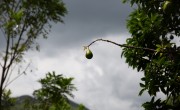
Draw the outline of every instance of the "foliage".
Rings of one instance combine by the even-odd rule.
[[[35,91],[34,92],[33,94],[34,96],[39,102],[36,107],[43,108],[43,110],[70,110],[71,107],[70,106],[68,102],[68,96],[73,97],[72,91],[76,89],[72,83],[73,78],[65,78],[61,75],[56,75],[55,72],[51,72],[53,73],[47,73],[45,78],[44,78],[38,81],[41,83],[42,86],[43,87]]]
[[[82,104],[80,104],[77,110],[86,110],[85,106]]]
[[[1,57],[0,61],[1,73],[0,94],[0,104],[1,106],[2,95],[3,91],[6,87],[9,82],[9,78],[13,72],[11,72],[11,69],[21,62],[25,53],[26,52],[30,49],[37,48],[35,49],[39,50],[39,46],[37,42],[36,43],[36,39],[40,37],[47,38],[47,35],[51,27],[51,23],[56,22],[63,22],[62,18],[66,13],[67,12],[64,4],[61,0],[1,0],[0,3],[0,26],[2,37],[1,35],[0,39],[2,42],[3,48],[0,49],[0,53]],[[25,74],[25,71],[21,72]]]
[[[145,102],[142,106],[147,110],[171,110],[169,109],[177,110],[180,106],[180,102],[178,97],[180,97],[180,46],[177,44],[180,42],[175,42],[180,36],[180,0],[123,0],[123,2],[129,2],[133,5],[136,4],[137,8],[131,13],[127,22],[127,26],[132,37],[127,39],[126,44],[132,46],[146,48],[154,49],[156,51],[150,51],[141,49],[131,48],[123,48],[123,52],[122,55],[126,58],[126,62],[132,67],[138,71],[144,72],[144,77],[141,78],[142,82],[140,85],[142,89],[139,94],[140,96],[146,90],[151,97],[151,101]],[[165,100],[157,97],[157,93],[162,92],[166,96]]]
[[[11,102],[11,106],[9,103],[8,107],[7,105],[5,110],[43,110],[43,108],[37,108],[38,106],[36,105],[40,103],[33,97],[26,95],[22,95],[24,96],[14,97],[13,100],[14,100],[12,104]],[[68,100],[69,105],[70,103],[71,109],[69,110],[88,110],[86,107],[81,104],[78,104],[70,100]],[[51,106],[53,107],[50,107],[50,110],[55,110],[55,106]]]
[[[15,98],[11,98],[11,91],[9,90],[4,90],[2,96],[2,106],[1,107],[6,110],[10,110],[10,107],[14,105],[15,101]]]

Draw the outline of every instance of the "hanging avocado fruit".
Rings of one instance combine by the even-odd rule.
[[[93,54],[89,48],[87,48],[85,49],[86,53],[85,55],[87,59],[92,59],[93,55]]]
[[[174,36],[172,34],[170,37],[170,40],[173,40],[174,38]]]

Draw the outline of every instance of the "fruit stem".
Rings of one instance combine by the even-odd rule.
[[[156,50],[154,49],[149,48],[137,47],[129,45],[124,44],[120,44],[109,40],[101,39],[97,39],[95,40],[88,45],[89,46],[84,46],[84,48],[88,48],[93,44],[98,41],[102,41],[106,42],[111,43],[120,47],[123,47],[137,49],[141,49],[149,51],[156,52]]]

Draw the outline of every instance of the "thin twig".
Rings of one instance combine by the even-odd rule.
[[[17,65],[16,63],[14,66],[12,64],[11,69],[8,75],[5,85],[7,85],[7,83],[8,83],[13,72],[13,71]]]
[[[5,88],[14,81],[22,75],[25,74],[25,70],[26,72],[29,67],[31,63],[31,61],[26,67],[23,72],[22,72],[17,76],[9,82],[6,84],[4,88]]]
[[[115,42],[109,40],[101,39],[96,39],[96,40],[92,42],[87,46],[85,47],[89,47],[93,44],[98,41],[102,41],[111,43],[121,47],[131,48],[136,49],[140,49],[149,51],[156,52],[156,50],[154,49],[141,47],[137,47],[129,45],[123,44],[119,44]]]
[[[0,62],[0,65],[3,69],[3,66]]]
[[[1,27],[0,29],[1,31],[6,41],[7,41],[7,39],[5,33]]]

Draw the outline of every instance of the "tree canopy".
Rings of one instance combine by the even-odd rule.
[[[180,99],[179,101],[180,93],[180,49],[179,42],[178,38],[180,37],[180,0],[125,0],[122,2],[129,2],[133,5],[136,5],[137,7],[130,15],[127,21],[127,26],[131,34],[131,38],[126,39],[126,45],[129,45],[137,47],[148,48],[152,50],[137,49],[135,48],[123,48],[123,52],[122,55],[126,58],[126,62],[132,67],[138,71],[142,71],[145,77],[141,78],[142,82],[140,85],[142,89],[139,94],[140,96],[146,90],[151,97],[151,101],[145,102],[142,106],[147,110],[167,110],[171,109],[176,110],[180,107]],[[163,93],[166,97],[165,100],[156,97],[159,92]]]
[[[6,86],[12,81],[6,80],[10,78],[12,73],[14,74],[15,73],[10,70],[13,69],[13,65],[16,65],[22,61],[24,53],[33,48],[36,47],[37,50],[39,50],[39,46],[37,42],[36,43],[36,39],[41,37],[46,38],[51,27],[51,23],[56,22],[63,22],[62,18],[67,12],[65,5],[62,1],[63,0],[1,0],[0,3],[0,26],[1,34],[0,41],[3,43],[0,45],[3,45],[0,50],[1,57],[0,64],[1,72],[0,76],[1,80],[0,85],[0,105],[1,107],[2,94],[6,87]],[[26,71],[20,71],[22,72],[18,74],[22,74]]]

